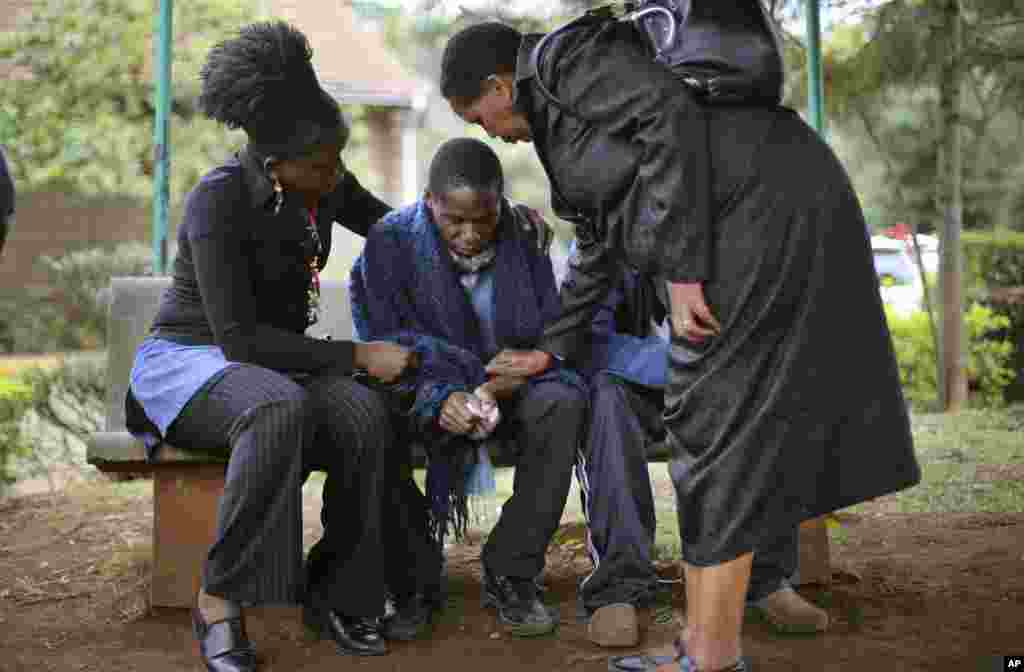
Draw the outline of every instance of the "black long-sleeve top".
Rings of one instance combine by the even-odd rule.
[[[178,250],[173,266],[173,285],[163,294],[151,331],[152,335],[186,345],[219,345],[229,361],[250,363],[281,371],[312,372],[328,368],[349,371],[353,369],[354,345],[351,341],[327,341],[306,336],[309,272],[306,259],[310,236],[307,229],[308,212],[297,196],[286,200],[279,213],[274,215],[274,191],[261,166],[246,150],[204,176],[186,198],[183,220],[178,231]],[[321,199],[317,208],[317,228],[323,248],[318,262],[321,270],[330,256],[332,223],[336,222],[364,238],[373,224],[391,209],[363,188],[352,174],[347,172],[335,190]]]

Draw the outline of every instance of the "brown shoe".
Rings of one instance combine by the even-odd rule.
[[[779,632],[785,634],[813,634],[827,631],[829,624],[829,616],[827,612],[810,603],[798,594],[792,587],[786,586],[755,602],[749,604],[747,608],[748,615],[761,619],[771,625]]]
[[[614,603],[599,608],[591,615],[588,625],[588,637],[593,643],[603,647],[629,647],[636,646],[639,642],[639,629],[637,612],[633,604],[623,603]]]

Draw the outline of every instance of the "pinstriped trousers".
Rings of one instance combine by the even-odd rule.
[[[387,550],[384,530],[393,511],[384,512],[385,498],[393,508],[401,455],[397,454],[389,407],[381,394],[340,373],[325,372],[297,382],[280,373],[250,364],[234,364],[195,395],[168,430],[168,441],[183,448],[221,446],[228,456],[225,486],[219,505],[216,535],[204,565],[203,584],[205,591],[240,603],[265,604],[297,603],[309,594],[346,616],[377,616],[383,613],[387,577],[410,575],[410,568],[429,559],[410,557],[402,534],[390,534],[395,543]],[[303,570],[301,485],[313,469],[327,472],[321,516],[325,532]]]

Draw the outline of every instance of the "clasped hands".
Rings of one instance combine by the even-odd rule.
[[[489,377],[488,381],[478,387],[471,393],[459,391],[451,393],[443,404],[439,420],[441,428],[453,434],[464,435],[477,439],[485,438],[492,433],[500,421],[499,401],[511,396],[533,376],[540,374],[551,366],[553,359],[549,353],[537,350],[505,349],[498,353],[484,369]]]

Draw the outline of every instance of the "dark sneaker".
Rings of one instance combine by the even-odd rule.
[[[519,637],[530,637],[548,634],[556,629],[556,621],[549,610],[541,603],[537,584],[533,578],[523,578],[492,575],[484,566],[484,593],[482,602],[485,607],[496,607],[498,614],[498,620],[503,629],[509,634]]]
[[[393,599],[393,605],[394,611],[389,610],[382,622],[382,633],[386,639],[394,641],[408,641],[416,639],[426,634],[430,629],[433,612],[440,607],[435,600],[429,598],[421,592],[410,595]]]

